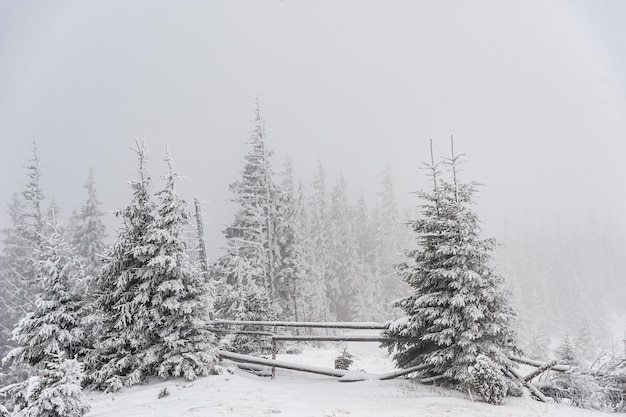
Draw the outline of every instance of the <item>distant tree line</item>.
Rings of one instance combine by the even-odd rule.
[[[241,178],[230,187],[238,208],[233,222],[224,231],[226,242],[225,252],[212,266],[210,271],[211,281],[217,284],[216,314],[220,317],[242,320],[270,320],[325,321],[384,320],[392,315],[391,302],[406,292],[406,287],[392,267],[400,260],[410,232],[402,220],[394,195],[392,178],[389,168],[383,172],[375,206],[371,211],[362,196],[354,206],[349,200],[347,181],[342,176],[328,191],[326,175],[320,162],[312,186],[312,194],[306,197],[302,181],[296,182],[291,160],[287,160],[282,171],[276,176],[271,165],[271,153],[266,146],[265,122],[257,108]],[[241,336],[235,343],[241,347],[251,348],[250,338]]]

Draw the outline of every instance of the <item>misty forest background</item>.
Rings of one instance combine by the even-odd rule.
[[[343,176],[332,178],[325,173],[323,160],[318,161],[318,170],[312,181],[303,182],[292,159],[278,162],[266,145],[265,123],[257,106],[243,161],[232,160],[232,165],[242,164],[241,178],[230,186],[234,211],[233,222],[224,226],[225,243],[219,256],[208,259],[198,237],[197,222],[190,222],[186,234],[187,250],[200,269],[206,271],[214,292],[216,315],[222,318],[315,321],[390,321],[401,314],[390,305],[411,290],[396,274],[395,266],[407,260],[404,252],[415,246],[415,235],[410,225],[417,218],[420,200],[408,207],[401,203],[394,189],[393,166],[371,168],[380,171],[378,190],[373,196],[354,191]],[[497,270],[505,279],[517,317],[518,343],[528,356],[539,359],[553,358],[564,344],[571,348],[577,361],[589,365],[601,354],[613,355],[626,349],[620,318],[626,314],[623,249],[626,245],[626,234],[617,219],[590,214],[588,219],[573,226],[564,218],[520,219],[504,224],[502,236],[494,236],[500,244],[493,260]],[[14,239],[21,229],[44,233],[44,224],[60,223],[60,231],[82,260],[86,276],[97,276],[101,259],[92,252],[103,254],[117,233],[105,233],[105,225],[115,224],[114,215],[103,212],[97,196],[98,177],[107,173],[86,173],[85,204],[68,212],[61,211],[54,201],[53,190],[64,185],[46,183],[45,166],[59,162],[46,160],[34,143],[23,174],[7,207],[12,225],[3,231],[0,263],[2,284],[0,301],[3,355],[11,348],[10,333],[28,303],[28,291],[22,293],[11,277],[25,275],[16,270],[21,249]],[[434,141],[436,154],[448,155],[448,138]],[[430,161],[427,144],[424,140],[424,155],[416,155],[416,177],[426,174],[417,170],[421,161]],[[469,155],[466,164],[472,164],[472,149],[464,149],[462,137],[456,146]],[[157,152],[152,152],[146,171],[160,162]],[[211,221],[211,211],[202,209],[203,222]],[[205,235],[204,240],[211,241],[222,237]],[[154,192],[158,192],[159,182],[153,181]],[[120,150],[120,157],[133,157]],[[189,209],[193,212],[194,206],[190,198]],[[464,178],[466,182],[481,178]],[[177,167],[183,174],[186,167]],[[176,146],[172,146],[175,161]]]

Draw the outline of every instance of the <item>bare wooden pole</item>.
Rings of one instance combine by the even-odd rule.
[[[531,381],[532,379],[557,365],[557,360],[553,360],[541,366],[527,375],[523,377],[523,381],[526,382]]]
[[[298,364],[294,364],[246,355],[238,354],[226,351],[220,350],[219,349],[218,354],[221,358],[230,359],[230,360],[248,363],[292,370],[306,372],[336,377],[341,377],[347,374],[348,371],[302,365]]]
[[[437,172],[435,163],[434,159],[433,144],[432,138],[429,140],[430,144],[430,151],[431,165],[433,180],[433,186],[434,191],[437,191]]]
[[[547,364],[544,362],[538,361],[526,358],[511,356],[509,359],[515,362],[524,364],[537,367],[541,367]],[[560,372],[566,372],[571,370],[575,367],[568,365],[555,365],[549,369]]]
[[[433,183],[433,189],[434,193],[437,193],[438,188],[437,179],[438,172],[437,171],[437,165],[435,164],[433,148],[433,143],[432,138],[429,140],[430,144],[430,151],[431,163],[430,167],[432,171]],[[437,198],[435,202],[436,206],[437,215],[441,214],[440,213],[439,202],[439,198]]]
[[[451,163],[453,174],[453,179],[455,190],[455,200],[457,203],[459,199],[458,196],[458,185],[456,171],[456,161],[457,163],[456,156],[454,150],[454,138],[452,134],[450,139],[451,145]]]
[[[213,321],[213,325],[232,325],[247,326],[251,325],[262,326],[287,327],[321,328],[348,329],[366,329],[383,330],[388,328],[384,324],[373,322],[297,322],[275,321],[247,321],[225,320],[217,320]]]
[[[345,342],[383,342],[396,341],[417,342],[421,340],[417,338],[392,338],[381,336],[363,336],[341,335],[334,336],[332,335],[303,335],[297,336],[293,335],[277,335],[272,337],[272,341],[322,341]]]
[[[203,224],[200,205],[198,198],[194,198],[195,207],[196,215],[197,231],[199,247],[199,255],[201,268],[206,280],[208,280],[208,262],[205,244],[203,229]]]

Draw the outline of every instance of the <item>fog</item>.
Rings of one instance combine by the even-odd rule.
[[[557,219],[562,227],[575,229],[592,216],[611,220],[617,229],[625,226],[626,195],[624,191],[626,138],[626,3],[619,1],[541,1],[519,2],[483,1],[264,1],[218,1],[0,2],[0,200],[6,202],[26,179],[25,166],[34,140],[38,144],[45,194],[54,197],[66,217],[86,199],[82,185],[92,165],[104,211],[123,208],[131,195],[127,183],[136,173],[131,147],[137,137],[145,139],[151,151],[149,169],[157,185],[164,166],[161,156],[167,144],[184,179],[179,183],[182,196],[202,200],[209,254],[214,260],[224,240],[220,232],[233,216],[228,185],[238,178],[257,95],[267,124],[267,144],[274,152],[273,167],[279,171],[287,154],[293,156],[296,173],[308,185],[320,160],[331,180],[343,172],[354,197],[376,193],[381,171],[391,165],[399,200],[409,208],[418,203],[410,193],[427,185],[419,164],[428,158],[428,139],[433,139],[437,156],[447,156],[449,136],[454,133],[457,151],[467,154],[463,177],[483,183],[477,207],[487,230],[498,238],[504,229],[535,222],[548,225]],[[0,227],[8,227],[8,215],[2,209]]]

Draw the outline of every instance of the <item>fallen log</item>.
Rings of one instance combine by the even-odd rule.
[[[271,377],[272,375],[270,367],[262,365],[257,365],[249,363],[241,362],[233,362],[234,366],[240,369],[245,370],[259,376],[267,377]]]
[[[217,333],[225,333],[241,335],[251,335],[266,336],[270,337],[275,335],[274,333],[266,331],[255,331],[237,330],[227,329],[213,328],[209,328],[210,331]]]
[[[557,360],[553,360],[541,366],[527,375],[523,377],[523,381],[526,382],[530,381],[534,378],[549,370],[553,368],[557,365]]]
[[[526,358],[512,356],[508,358],[515,362],[532,366],[539,367],[545,366],[547,363],[543,362]],[[567,372],[572,370],[576,368],[576,367],[568,365],[556,365],[551,368],[551,370],[562,372]]]
[[[523,378],[518,372],[511,368],[507,368],[510,373],[519,381],[532,393],[541,401],[545,403],[549,402],[548,401],[544,394],[540,392],[538,388],[534,386],[531,382],[527,381],[526,382]]]
[[[227,351],[219,350],[218,355],[223,358],[229,359],[234,361],[254,364],[259,365],[264,365],[279,368],[323,375],[327,376],[340,377],[346,375],[349,371],[333,369],[331,368],[316,367],[292,363],[275,360],[260,358],[252,356],[233,353]]]
[[[431,384],[436,381],[444,378],[444,376],[442,375],[435,375],[435,376],[424,378],[423,378],[416,380],[420,383],[425,384]]]
[[[430,367],[430,365],[423,364],[404,369],[379,375],[378,380],[387,380],[394,379],[401,376],[407,375],[411,373],[421,371],[426,369]]]

